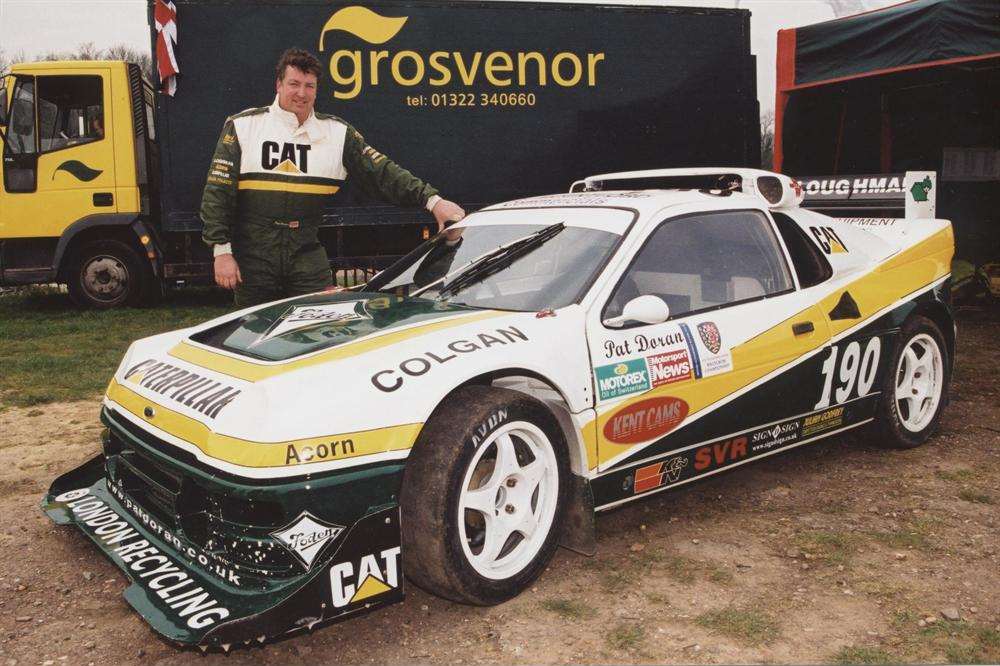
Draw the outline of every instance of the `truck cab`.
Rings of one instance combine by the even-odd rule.
[[[61,282],[67,284],[73,300],[85,306],[106,307],[139,303],[158,289],[159,259],[154,229],[151,224],[156,165],[152,107],[153,91],[135,64],[115,61],[54,61],[15,65],[5,77],[0,99],[0,129],[3,135],[3,156],[0,162],[0,286]]]

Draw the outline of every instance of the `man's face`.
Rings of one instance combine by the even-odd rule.
[[[276,80],[276,89],[280,107],[295,114],[300,123],[305,121],[312,112],[316,98],[318,81],[314,74],[302,71],[290,65],[285,68],[284,78]]]

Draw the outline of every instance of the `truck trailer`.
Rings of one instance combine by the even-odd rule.
[[[0,191],[0,286],[65,283],[76,303],[101,308],[140,304],[160,297],[169,286],[212,281],[212,255],[201,239],[200,201],[212,153],[225,119],[244,109],[268,105],[274,97],[275,64],[284,50],[295,45],[317,53],[326,70],[320,81],[316,110],[345,118],[375,147],[471,211],[496,201],[560,190],[584,174],[670,166],[759,165],[759,118],[754,57],[750,52],[750,12],[741,10],[645,6],[536,3],[383,1],[362,6],[309,0],[265,0],[244,6],[221,0],[176,0],[178,81],[173,97],[153,87],[134,63],[107,61],[32,62],[13,65],[4,75],[0,101],[0,130],[3,134],[2,187]],[[353,273],[340,279],[361,280],[403,255],[436,230],[427,211],[395,208],[356,188],[349,179],[329,201],[320,234],[334,270]],[[155,2],[148,9],[151,43],[156,50]]]

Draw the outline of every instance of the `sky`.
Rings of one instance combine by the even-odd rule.
[[[91,42],[100,50],[120,43],[142,50],[150,49],[145,0],[0,0],[0,47],[8,58],[22,53],[28,57],[52,51],[71,50],[79,44]],[[758,95],[762,113],[774,108],[776,35],[779,29],[800,26],[835,18],[834,5],[842,11],[875,8],[896,4],[899,0],[630,0],[628,4],[680,5],[750,9],[751,13],[751,50],[757,57],[758,79]],[[179,47],[183,44],[183,21],[179,26]],[[586,4],[618,4],[613,0]]]

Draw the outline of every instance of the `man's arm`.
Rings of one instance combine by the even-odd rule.
[[[365,192],[371,196],[401,206],[413,207],[422,206],[434,214],[440,231],[447,221],[461,219],[465,213],[458,205],[439,196],[437,189],[412,174],[367,144],[361,134],[354,127],[348,126],[344,152],[344,162],[350,176],[357,178]]]
[[[239,269],[231,251],[232,230],[235,220],[237,204],[237,195],[241,150],[234,125],[230,118],[225,124],[213,156],[203,195],[200,213],[203,224],[203,240],[213,248],[215,280],[218,285],[232,290],[241,279]]]

